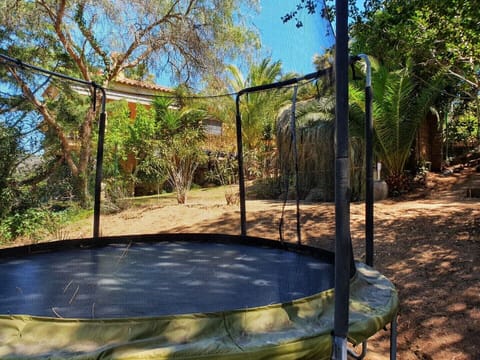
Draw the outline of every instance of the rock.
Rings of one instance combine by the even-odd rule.
[[[388,186],[386,182],[381,180],[378,180],[374,181],[374,200],[377,201],[383,200],[387,198],[388,196]]]

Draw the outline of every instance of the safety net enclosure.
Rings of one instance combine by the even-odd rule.
[[[103,358],[119,359],[218,358],[247,358],[255,359],[282,358],[291,359],[308,358],[329,359],[332,352],[332,332],[335,307],[334,276],[334,252],[295,243],[248,236],[209,233],[179,234],[146,234],[119,236],[102,236],[89,239],[65,240],[0,250],[0,280],[2,284],[2,297],[0,301],[0,357],[5,358],[75,358],[80,359]],[[394,320],[398,307],[398,299],[394,286],[378,272],[358,262],[351,268],[348,278],[350,283],[349,342],[359,344]],[[249,228],[238,221],[239,230],[247,232]],[[313,78],[329,72],[320,71],[307,76]],[[288,80],[281,87],[298,81]],[[263,89],[244,89],[244,93]]]
[[[278,63],[260,62],[243,81],[234,67],[224,93],[203,95],[188,93],[120,76],[104,85],[62,74],[63,67],[47,70],[0,53],[2,92],[10,110],[1,126],[17,130],[17,151],[11,162],[22,161],[11,173],[32,190],[32,204],[41,203],[56,215],[42,225],[48,234],[30,234],[34,244],[0,249],[0,359],[330,359],[342,337],[355,347],[389,324],[394,328],[399,304],[395,286],[377,270],[353,259],[348,221],[336,216],[336,211],[347,213],[346,208],[327,204],[319,216],[315,211],[316,203],[338,201],[340,190],[342,201],[365,199],[367,186],[363,137],[357,134],[342,142],[346,155],[338,161],[334,137],[345,124],[339,125],[338,97],[339,65],[334,68],[328,51],[313,61],[310,54],[308,71],[281,73]],[[180,175],[190,171],[196,182],[223,186],[228,206],[237,205],[236,210],[216,220],[205,217],[195,231],[185,231],[171,204],[160,204],[164,192],[176,190],[176,200],[186,202],[188,187]],[[304,25],[303,34],[312,33],[328,39],[322,45],[324,50],[332,50],[332,30],[317,8],[313,15],[290,12],[290,4],[281,11]],[[94,197],[87,233],[56,225],[64,211],[73,204],[88,204],[90,191]],[[153,230],[155,224],[134,226],[152,208],[159,217],[172,223],[169,231]],[[131,207],[141,193],[157,195],[135,215]],[[116,211],[128,228],[109,226]],[[324,233],[315,232],[307,226],[324,221]],[[305,59],[304,46],[297,42],[296,57]],[[341,79],[348,80],[349,59],[343,66]],[[9,210],[23,210],[11,197]],[[206,214],[211,204],[193,204]],[[75,20],[89,12],[79,5]],[[42,181],[26,178],[32,168]],[[319,27],[307,29],[311,17]],[[262,69],[272,77],[258,76]],[[213,209],[225,206],[213,203]],[[117,53],[112,59],[122,61]],[[35,159],[35,165],[25,159]]]

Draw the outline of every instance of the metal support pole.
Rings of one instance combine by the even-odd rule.
[[[294,161],[295,182],[296,198],[296,220],[297,242],[299,244],[301,244],[300,208],[299,170],[298,159],[297,137],[296,128],[296,106],[298,86],[296,85],[293,91],[290,124],[292,136],[293,155]]]
[[[365,102],[365,132],[366,182],[365,215],[365,242],[366,264],[373,267],[374,261],[374,190],[373,167],[373,126],[372,107],[373,99],[372,92],[371,69],[371,64],[368,56],[364,54],[361,54],[357,56],[364,61],[366,66]]]
[[[349,65],[348,42],[348,0],[336,0],[336,47],[335,51],[336,105],[336,149],[335,172],[335,262],[335,293],[333,359],[338,360],[347,360],[347,342],[349,311],[350,270],[351,266],[352,252],[350,234],[350,210],[349,206],[350,198],[349,167],[348,94],[348,73]]]
[[[360,354],[355,353],[352,349],[349,348],[348,351],[348,355],[353,358],[357,360],[363,360],[365,357],[367,353],[367,342],[366,340],[362,342],[362,350]]]
[[[334,337],[334,345],[333,349],[332,360],[347,360],[348,353],[347,349],[348,349],[347,343],[347,339],[346,338],[338,337]]]
[[[240,105],[240,96],[242,95],[242,91],[236,94],[236,126],[237,148],[237,160],[239,176],[239,188],[240,206],[241,236],[247,236],[246,215],[246,199],[244,171],[243,158],[242,128],[241,120]]]
[[[397,320],[398,314],[395,314],[395,315],[391,323],[390,338],[390,360],[396,360],[397,350]]]
[[[331,68],[327,68],[316,72],[307,74],[299,78],[294,78],[274,83],[256,86],[243,89],[238,92],[236,96],[236,120],[237,154],[239,177],[239,186],[241,221],[241,233],[244,237],[247,233],[246,214],[246,209],[245,198],[246,194],[245,189],[245,183],[243,159],[242,129],[240,107],[240,97],[245,94],[283,87],[296,84],[302,81],[312,80],[323,76],[331,74]]]
[[[103,168],[103,164],[104,142],[105,138],[106,118],[106,94],[105,89],[94,84],[94,87],[101,90],[102,94],[101,111],[100,116],[99,123],[96,165],[95,190],[94,199],[94,213],[93,236],[94,239],[98,239],[100,236],[100,216],[101,194],[101,188]]]

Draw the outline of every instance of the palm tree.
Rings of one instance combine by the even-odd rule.
[[[280,104],[285,99],[275,91],[264,91],[262,92],[249,94],[243,99],[241,108],[242,118],[242,126],[244,146],[248,150],[255,149],[267,135],[264,130],[273,129],[274,120]],[[237,92],[245,88],[272,83],[281,79],[281,62],[277,61],[272,63],[270,57],[262,60],[259,64],[254,64],[250,66],[247,78],[245,78],[239,69],[233,65],[227,66],[231,76],[229,84],[233,91]]]
[[[441,92],[441,86],[443,79],[441,74],[431,80],[430,84],[426,86],[419,86],[415,81],[409,66],[396,71],[390,71],[386,68],[373,61],[373,71],[372,75],[373,93],[374,144],[374,151],[378,159],[383,164],[387,174],[386,180],[391,191],[403,191],[406,185],[405,165],[411,154],[411,149],[416,133],[421,122],[425,118]],[[353,119],[358,118],[358,114],[364,110],[364,99],[363,90],[358,83],[350,85],[350,112]]]
[[[176,190],[178,204],[184,204],[187,200],[187,194],[191,187],[195,171],[200,164],[207,158],[202,148],[204,137],[204,132],[201,123],[205,116],[205,111],[186,106],[181,109],[172,108],[173,103],[171,99],[157,98],[154,102],[158,128],[157,132],[156,149],[154,156],[158,159],[159,166],[166,177],[169,184]]]

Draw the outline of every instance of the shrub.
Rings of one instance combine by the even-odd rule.
[[[128,197],[129,193],[128,187],[128,183],[117,179],[111,179],[108,181],[106,181],[105,190],[105,199],[102,203],[102,211],[105,213],[116,213],[125,210],[133,206],[133,201]]]
[[[260,179],[255,181],[253,185],[248,189],[247,194],[248,198],[261,199],[277,199],[281,196],[282,192],[280,180],[277,178],[266,178]]]
[[[3,242],[7,242],[15,240],[17,238],[26,238],[34,242],[37,242],[45,236],[55,230],[59,223],[56,219],[57,215],[45,208],[28,208],[22,212],[18,212],[3,219],[2,224],[0,228],[0,232]]]

